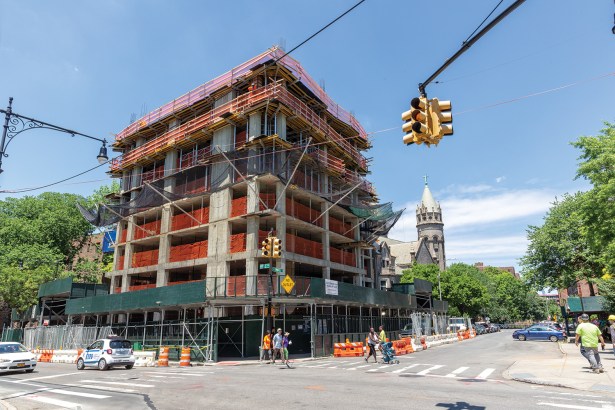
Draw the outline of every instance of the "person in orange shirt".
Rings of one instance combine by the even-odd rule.
[[[263,343],[261,353],[261,361],[265,361],[267,356],[268,358],[268,362],[266,363],[271,363],[271,333],[268,329],[267,332],[264,337],[263,339]]]

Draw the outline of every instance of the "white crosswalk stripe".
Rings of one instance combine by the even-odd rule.
[[[445,377],[456,377],[460,374],[469,369],[469,367],[459,367],[459,368],[446,375]]]
[[[97,383],[108,384],[124,386],[135,387],[146,387],[148,388],[155,387],[154,385],[142,384],[135,383],[131,380],[129,384],[125,382],[102,381],[100,381],[102,380],[80,380],[81,383]]]
[[[49,404],[63,408],[68,409],[80,409],[82,408],[80,404],[52,398],[48,397],[38,396],[27,396],[26,399],[36,401],[42,403]]]
[[[388,364],[363,363],[363,361],[356,361],[352,360],[348,361],[328,361],[317,364],[299,365],[304,368],[322,369],[335,371],[340,370],[354,371],[361,370],[370,373],[388,373],[396,375],[411,374],[418,376],[448,378],[452,379],[473,378],[477,380],[489,380],[496,368],[472,368],[468,366],[453,367],[432,363],[416,363],[410,364],[403,358],[402,365]]]
[[[417,366],[419,366],[419,364],[414,364],[403,368],[392,371],[391,373],[395,374],[404,372],[404,371],[408,370]]]
[[[66,395],[69,395],[81,397],[97,399],[102,399],[111,397],[112,396],[89,393],[79,392],[61,389],[46,389],[43,391],[49,392]]]
[[[476,379],[487,379],[491,373],[492,373],[496,370],[492,368],[487,368],[477,376],[476,375]]]
[[[371,367],[371,365],[367,364],[368,365],[363,365],[352,368],[345,369],[348,370],[353,371],[358,369],[367,367]]]
[[[421,371],[422,372],[418,372],[417,375],[425,375],[429,373],[433,370],[436,370],[440,368],[444,367],[444,365],[435,365],[431,367]]]

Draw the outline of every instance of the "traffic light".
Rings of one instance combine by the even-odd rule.
[[[262,241],[262,245],[261,249],[263,258],[264,257],[272,257],[272,237],[267,237],[266,239]]]
[[[432,142],[437,145],[444,135],[449,135],[453,134],[452,117],[452,108],[451,101],[439,101],[436,97],[429,102],[431,119],[431,126],[430,131]]]
[[[281,240],[277,237],[273,237],[272,240],[272,258],[281,258],[282,254],[281,244]]]
[[[403,142],[407,145],[416,143],[419,144],[429,141],[429,132],[431,119],[429,113],[429,103],[425,97],[416,97],[411,100],[411,109],[403,113],[402,114],[402,120],[406,121],[402,127],[402,129],[406,134],[403,139]]]

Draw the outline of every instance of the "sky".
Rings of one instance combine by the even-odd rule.
[[[527,1],[479,41],[437,78],[438,82],[427,87],[428,96],[453,101],[454,135],[445,137],[438,147],[404,146],[400,113],[408,109],[410,100],[418,95],[417,86],[453,54],[500,0],[459,0],[407,1],[368,0],[292,54],[338,104],[352,111],[371,135],[372,147],[365,155],[372,158],[370,180],[374,182],[381,202],[393,202],[395,208],[407,210],[389,236],[401,240],[416,240],[415,208],[421,197],[426,174],[431,191],[442,206],[448,261],[518,267],[527,246],[527,225],[539,225],[554,200],[568,192],[589,189],[587,181],[575,179],[579,153],[570,143],[582,135],[597,135],[605,121],[614,121],[615,71],[615,36],[612,31],[615,6],[611,0],[571,1]],[[111,141],[130,121],[131,115],[141,116],[279,43],[289,51],[357,1],[191,1],[187,0],[17,1],[0,0],[0,106],[5,107],[12,96],[14,112]],[[9,147],[0,176],[0,191],[36,187],[66,178],[96,166],[98,142],[44,130],[30,130],[16,137]],[[110,180],[103,167],[48,189],[87,195]],[[513,2],[504,0],[497,13]],[[0,199],[23,194],[0,194]]]

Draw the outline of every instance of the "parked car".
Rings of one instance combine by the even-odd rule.
[[[565,332],[557,330],[548,326],[539,324],[530,326],[524,329],[516,330],[513,333],[512,337],[521,341],[530,340],[549,340],[555,342],[562,340],[565,340],[566,337]]]
[[[409,324],[406,324],[400,332],[400,337],[412,337],[414,334],[413,326],[410,322]]]
[[[475,331],[477,335],[482,335],[486,333],[487,333],[487,329],[481,324],[475,324],[474,327]]]
[[[0,372],[18,371],[23,370],[27,373],[33,372],[36,366],[36,356],[28,350],[24,345],[16,342],[0,342]]]
[[[120,338],[110,338],[106,339],[101,339],[96,341],[89,346],[82,352],[77,361],[77,369],[82,370],[87,366],[92,367],[96,367],[100,370],[106,370],[111,367],[119,366],[123,366],[127,369],[131,369],[134,365],[135,361],[131,341]]]
[[[489,327],[492,333],[493,332],[498,332],[500,331],[500,327],[496,324],[493,324],[493,323],[489,325]]]

